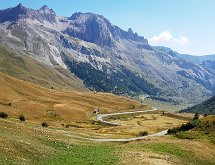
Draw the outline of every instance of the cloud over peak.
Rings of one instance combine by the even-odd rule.
[[[189,38],[185,36],[178,36],[176,37],[172,35],[169,31],[165,31],[163,32],[162,32],[156,36],[153,37],[149,39],[149,42],[154,44],[165,43],[175,43],[183,46],[184,45],[188,44],[189,40]]]

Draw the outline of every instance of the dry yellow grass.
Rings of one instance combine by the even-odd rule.
[[[90,135],[94,137],[107,138],[129,138],[139,136],[139,133],[143,131],[148,131],[149,134],[151,134],[164,130],[175,127],[187,122],[187,120],[178,119],[174,117],[162,116],[159,112],[154,112],[135,115],[132,118],[132,115],[122,115],[118,118],[115,120],[108,119],[110,120],[107,121],[111,121],[120,124],[120,126],[115,126],[110,127],[106,126],[106,127],[99,125],[87,125],[83,123],[78,124],[84,128],[76,129],[76,132],[83,132],[81,133],[88,136]]]
[[[148,131],[150,134],[158,132],[158,131],[167,129],[181,125],[182,123],[186,123],[187,122],[186,120],[182,120],[166,116],[162,116],[161,114],[143,114],[138,116],[125,118],[124,120],[114,120],[114,122],[121,124],[123,127],[124,125],[124,130],[131,128],[133,128],[132,130],[133,134],[137,134],[136,135],[141,131]]]
[[[138,141],[134,141],[126,144],[122,144],[119,149],[120,165],[122,164],[149,165],[147,164],[154,165],[176,165],[174,164],[181,165],[202,165],[204,164],[211,165],[215,163],[215,145],[206,141],[184,140],[173,138],[170,136],[166,136],[164,137],[155,137],[148,139]]]
[[[54,148],[52,144],[57,141],[62,142],[69,146],[84,144],[93,145],[97,146],[97,143],[84,140],[80,138],[84,136],[97,137],[108,137],[112,138],[129,137],[137,136],[137,132],[147,130],[151,133],[161,129],[165,129],[185,122],[174,117],[164,116],[160,114],[140,114],[135,117],[113,121],[123,124],[123,126],[113,127],[98,125],[90,125],[88,121],[95,117],[92,113],[96,107],[101,109],[101,113],[108,113],[114,111],[123,111],[136,107],[146,108],[138,102],[124,97],[117,96],[110,94],[86,92],[86,93],[71,91],[57,91],[41,87],[37,85],[8,76],[0,72],[0,110],[9,114],[9,119],[0,119],[0,150],[3,153],[0,159],[0,163],[10,164],[10,162],[16,162],[13,164],[30,164],[35,161],[43,158],[46,159],[53,155],[60,148]],[[189,164],[190,159],[192,164],[200,164],[214,163],[214,145],[207,142],[176,139],[170,136],[159,137],[127,143],[110,144],[114,148],[114,152],[119,158],[119,164],[183,164]],[[62,128],[61,123],[67,124],[71,123],[84,128],[69,127],[71,128]],[[17,120],[19,114],[24,114],[27,119],[24,123]],[[47,128],[41,128],[41,121],[48,121],[51,127]]]
[[[72,91],[56,91],[52,89],[47,89],[29,82],[23,81],[6,75],[0,72],[0,111],[3,111],[9,114],[9,117],[13,117],[17,118],[19,114],[24,114],[28,120],[39,122],[45,120],[58,122],[64,121],[68,122],[79,121],[85,121],[91,118],[93,112],[95,108],[99,108],[102,113],[106,113],[114,111],[118,111],[142,106],[139,102],[123,97],[105,93],[82,92]],[[11,106],[7,105],[11,102]]]
[[[120,162],[117,164],[122,165],[129,165],[127,164],[133,165],[131,164],[140,165],[175,165],[182,164],[179,162],[181,161],[176,158],[172,156],[165,154],[160,154],[151,152],[135,151],[127,151],[120,154]]]

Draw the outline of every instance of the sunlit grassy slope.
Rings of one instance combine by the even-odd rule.
[[[59,67],[59,66],[52,67],[43,64],[26,55],[19,56],[19,53],[15,54],[13,51],[1,46],[0,47],[0,72],[2,72],[17,78],[24,80],[30,81],[36,84],[44,86],[49,88],[53,87],[59,89],[69,89],[81,91],[87,91],[81,80],[80,80],[65,69]]]
[[[76,138],[75,134],[76,134],[75,130],[62,131],[52,128],[43,128],[40,126],[35,126],[29,123],[29,121],[23,122],[12,119],[0,119],[0,149],[1,153],[0,160],[0,164],[4,165],[13,164],[15,165],[20,164],[33,164],[38,165],[51,164],[55,165],[66,164],[98,164],[98,165],[102,164],[107,165],[111,164],[128,165],[143,165],[147,164],[158,165],[214,165],[215,159],[214,144],[205,141],[189,140],[185,140],[174,138],[170,136],[153,138],[127,143],[99,143],[81,140]]]
[[[181,131],[177,133],[176,132],[176,137],[183,139],[201,139],[208,140],[213,143],[215,144],[215,116],[211,116],[204,117],[199,120],[196,120],[196,126],[192,129],[188,131]]]
[[[8,76],[3,73],[0,73],[0,110],[9,114],[9,117],[13,117],[17,118],[21,114],[25,115],[27,119],[31,120],[35,120],[36,122],[40,122],[44,120],[53,121],[56,123],[59,121],[65,121],[69,122],[76,121],[83,121],[88,119],[92,117],[93,111],[98,107],[102,113],[107,113],[107,112],[138,108],[143,106],[139,102],[123,97],[110,94],[87,92],[67,91],[69,92],[54,90],[56,89],[48,89],[34,84],[26,81],[21,80]]]
[[[79,138],[83,134],[76,128],[72,128],[54,127],[64,123],[81,121],[85,121],[91,118],[93,110],[97,107],[100,108],[102,113],[107,113],[113,111],[117,111],[135,108],[142,107],[140,103],[130,99],[123,97],[116,96],[112,94],[95,93],[89,92],[85,93],[72,91],[67,92],[49,89],[36,85],[32,83],[17,79],[0,72],[0,111],[8,113],[9,117],[5,119],[0,119],[0,149],[1,153],[0,160],[0,164],[6,165],[11,164],[66,164],[139,164],[181,164],[179,165],[190,164],[198,165],[205,164],[212,165],[215,161],[214,144],[204,141],[183,140],[175,138],[171,136],[147,139],[146,140],[127,143],[99,143],[87,141]],[[18,120],[18,114],[24,114],[27,120],[24,123]],[[50,128],[42,128],[41,122],[46,120],[50,124]],[[207,122],[205,118],[202,126],[206,126]]]

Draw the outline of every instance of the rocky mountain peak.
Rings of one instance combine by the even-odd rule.
[[[148,44],[148,42],[144,37],[140,36],[136,33],[135,34],[131,28],[130,27],[124,37],[127,39],[134,41],[140,42],[144,42],[144,43]]]
[[[92,13],[86,13],[76,12],[72,16],[68,18],[70,25],[63,32],[73,37],[81,39],[88,42],[94,43],[101,46],[107,46],[111,47],[116,45],[116,43],[123,39],[131,41],[139,42],[145,47],[144,45],[149,45],[146,39],[133,32],[131,28],[125,31],[118,27],[110,23],[110,21],[104,17],[104,16]],[[42,6],[41,8],[37,10],[26,8],[22,4],[18,4],[16,7],[3,10],[0,10],[0,23],[7,21],[11,22],[15,22],[21,19],[30,19],[39,21],[42,25],[46,21],[52,24],[56,22],[56,13],[46,5]]]
[[[41,11],[48,14],[48,13],[51,14],[55,14],[56,16],[56,13],[46,5],[43,6],[38,10]]]
[[[65,33],[73,37],[74,37],[90,42],[95,43],[102,46],[111,46],[114,44],[116,37],[117,36],[113,35],[114,30],[114,26],[106,19],[103,16],[91,13],[82,13],[78,12],[80,13],[75,13],[68,19],[72,21],[71,22],[70,26],[65,30]]]
[[[27,13],[28,9],[29,8],[27,8],[20,3],[21,4],[19,4],[16,6],[12,8],[6,9],[8,11],[13,11],[18,13],[16,14],[25,15]]]
[[[17,8],[26,8],[21,4],[23,3],[19,3],[16,7]]]
[[[129,33],[127,34],[134,34],[132,29],[130,27],[127,32]]]
[[[41,7],[40,10],[49,10],[49,7],[46,5],[45,5]]]
[[[56,21],[56,13],[46,5],[42,6],[39,10],[36,10],[40,13],[37,13],[37,17],[35,17],[36,20],[37,18],[40,22],[45,20],[51,23],[57,22]]]
[[[20,3],[16,6],[12,8],[9,8],[4,10],[0,10],[0,23],[2,23],[6,21],[12,22],[17,21],[21,19],[24,19],[29,18],[33,20],[37,20],[42,23],[42,22],[46,20],[47,21],[51,23],[54,23],[56,20],[56,13],[46,5],[42,7],[38,10],[34,10],[34,9],[27,8]]]
[[[7,21],[16,21],[20,18],[21,18],[27,14],[28,9],[25,7],[20,3],[20,5],[19,3],[16,7],[8,8],[9,9],[0,10],[0,23]]]
[[[75,13],[68,19],[72,21],[70,25],[65,31],[65,33],[73,37],[74,37],[103,46],[114,46],[116,42],[117,42],[121,39],[124,39],[134,41],[141,42],[145,44],[148,44],[147,40],[140,36],[139,37],[137,33],[134,34],[133,30],[129,29],[127,32],[116,26],[111,24],[110,21],[101,15],[90,13],[85,13],[77,12],[79,13]]]
[[[84,19],[88,20],[86,19],[98,18],[102,19],[106,21],[108,21],[106,18],[101,15],[93,13],[87,12],[88,13],[77,12],[73,14],[72,15],[69,19],[70,20],[74,20],[86,18]]]

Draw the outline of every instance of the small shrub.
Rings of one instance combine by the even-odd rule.
[[[192,123],[185,123],[187,124],[182,124],[180,128],[178,129],[181,131],[187,131],[195,127]]]
[[[162,110],[161,116],[164,116],[165,114],[164,110],[163,112]]]
[[[195,113],[193,120],[198,120],[199,118],[199,114],[197,113]]]
[[[204,114],[204,117],[207,117],[208,115],[209,114]]]
[[[8,106],[11,106],[11,103],[8,103]]]
[[[20,115],[19,117],[20,121],[25,121],[26,120],[24,115]]]
[[[197,120],[194,120],[185,124],[183,124],[179,127],[173,128],[168,130],[168,134],[176,134],[178,132],[183,131],[187,131],[194,128],[199,125],[199,120],[195,119]]]
[[[175,134],[180,131],[179,129],[181,128],[171,128],[173,129],[168,129],[168,132],[166,133],[171,134]]]
[[[42,125],[44,127],[48,127],[49,126],[47,122],[43,122]]]
[[[148,135],[148,131],[141,131],[143,132],[139,132],[139,136],[147,136]]]
[[[0,112],[0,118],[7,118],[8,116],[8,114],[4,112]]]

